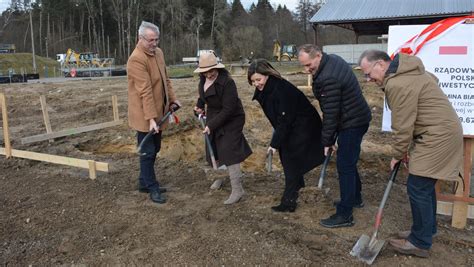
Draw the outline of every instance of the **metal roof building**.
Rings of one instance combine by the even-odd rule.
[[[430,24],[445,18],[474,14],[474,0],[328,0],[312,18],[313,27],[317,32],[317,25],[334,25],[355,31],[357,40],[359,35],[378,35],[388,33],[388,25]]]

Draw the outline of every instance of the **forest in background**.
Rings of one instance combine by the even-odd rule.
[[[9,8],[2,13],[0,19],[0,43],[15,43],[18,52],[31,52],[30,18],[32,22],[36,55],[53,58],[59,53],[65,53],[68,48],[81,52],[89,51],[98,53],[100,57],[114,57],[117,64],[124,64],[133,50],[137,39],[137,29],[142,20],[154,23],[160,27],[161,34],[159,46],[163,49],[168,64],[180,63],[182,58],[196,55],[199,30],[199,49],[213,49],[226,61],[233,61],[249,56],[252,51],[256,57],[271,58],[273,41],[277,39],[283,44],[314,43],[314,32],[309,21],[319,8],[324,4],[325,0],[300,0],[296,12],[292,12],[284,6],[273,7],[268,0],[259,0],[246,11],[240,0],[235,0],[229,3],[225,0],[39,0],[35,1],[25,0],[14,0]],[[326,44],[349,43],[353,40],[353,32],[335,27],[323,27],[319,32],[320,45]]]

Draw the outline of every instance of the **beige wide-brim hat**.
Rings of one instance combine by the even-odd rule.
[[[198,73],[203,73],[216,68],[226,68],[223,64],[218,62],[217,58],[214,52],[205,52],[200,55],[199,60],[198,68],[193,72]]]

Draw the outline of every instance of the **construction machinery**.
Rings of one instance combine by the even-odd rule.
[[[16,48],[15,44],[8,44],[0,43],[0,53],[14,53],[16,52]]]
[[[288,61],[297,60],[297,49],[295,44],[281,45],[281,42],[278,40],[274,40],[273,49],[273,58],[277,61]]]
[[[97,53],[89,52],[83,52],[79,53],[69,48],[65,54],[58,54],[57,59],[61,65],[61,69],[65,76],[66,77],[73,77],[110,76],[111,72],[114,67],[114,58],[99,58]]]

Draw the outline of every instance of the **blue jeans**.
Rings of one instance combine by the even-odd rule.
[[[337,206],[337,214],[347,217],[352,215],[352,210],[354,205],[362,202],[361,191],[361,183],[357,168],[361,147],[362,138],[368,129],[368,125],[360,127],[346,129],[339,131],[337,143],[338,143],[337,158],[337,169],[339,178],[340,196],[341,201]]]
[[[423,249],[429,249],[432,245],[432,237],[437,231],[436,216],[437,203],[435,189],[436,179],[409,174],[407,184],[407,189],[410,202],[413,223],[408,240],[417,247]]]
[[[157,154],[160,150],[161,146],[161,132],[150,137],[143,146],[142,151],[145,155],[140,156],[140,168],[139,181],[140,185],[147,188],[151,191],[159,190],[159,184],[156,178],[155,173],[154,166]],[[137,137],[138,145],[148,133],[144,132],[137,131]]]

